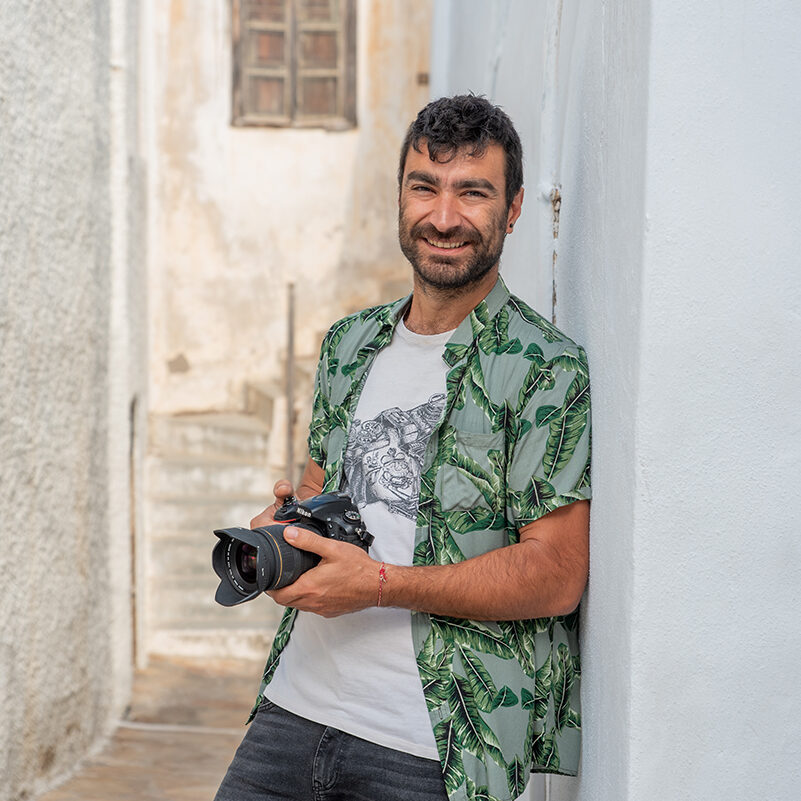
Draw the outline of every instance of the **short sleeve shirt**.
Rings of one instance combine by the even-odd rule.
[[[446,346],[443,357],[448,366],[445,407],[425,451],[416,524],[414,565],[449,565],[518,542],[520,528],[561,506],[590,497],[590,399],[588,366],[584,350],[508,290],[501,279],[460,325]],[[576,774],[580,747],[578,615],[502,622],[474,621],[413,612],[412,632],[420,677],[450,800],[511,801],[524,791],[530,771]],[[410,298],[365,310],[335,323],[324,339],[317,371],[309,445],[310,457],[324,468],[324,492],[342,487],[344,457],[351,422],[372,358],[389,343]],[[291,633],[296,611],[288,608],[279,627],[265,671],[257,706]]]

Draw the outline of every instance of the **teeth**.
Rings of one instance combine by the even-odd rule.
[[[461,247],[467,243],[463,242],[453,242],[435,241],[426,239],[426,241],[433,246],[444,249],[453,249]]]

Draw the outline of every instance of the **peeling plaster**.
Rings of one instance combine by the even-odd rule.
[[[163,413],[241,409],[246,383],[282,385],[286,347],[285,286],[290,280],[298,286],[297,356],[302,360],[315,361],[323,333],[334,320],[350,311],[399,296],[410,286],[409,269],[398,248],[396,170],[399,145],[407,125],[429,97],[417,77],[429,71],[428,34],[431,10],[430,0],[359,0],[358,7],[358,128],[338,133],[312,129],[236,128],[230,127],[230,21],[215,8],[201,6],[188,15],[184,0],[153,4],[151,70],[154,80],[146,101],[158,130],[149,157],[152,173],[149,213],[153,231],[151,255],[151,411]],[[192,370],[174,370],[176,354],[182,354]]]

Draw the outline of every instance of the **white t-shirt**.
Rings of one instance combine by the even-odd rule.
[[[426,758],[439,758],[416,664],[411,631],[411,612],[402,609],[374,607],[331,619],[299,611],[289,642],[265,694],[275,704],[307,719],[336,728],[375,743]],[[411,332],[400,321],[389,345],[377,355],[368,375],[351,426],[345,458],[345,487],[357,504],[368,529],[376,538],[369,552],[374,559],[396,565],[412,565],[420,477],[425,446],[444,409],[447,367],[441,355],[452,332],[424,336]]]

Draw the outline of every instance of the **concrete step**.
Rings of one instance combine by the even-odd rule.
[[[188,498],[184,496],[164,495],[156,497],[151,496],[148,512],[148,536],[151,538],[173,534],[177,532],[195,532],[200,536],[210,535],[213,529],[234,526],[248,526],[250,520],[275,500],[270,492],[260,495],[246,495],[214,496]]]
[[[269,428],[273,427],[274,419],[275,400],[285,395],[284,385],[278,383],[258,382],[248,382],[245,386],[245,406],[248,413],[259,420]]]
[[[229,627],[213,628],[175,627],[153,631],[150,638],[148,651],[151,655],[160,656],[188,658],[200,658],[218,660],[222,657],[230,659],[256,660],[261,664],[265,663],[275,632],[275,627],[255,626],[251,627],[241,626],[235,629]],[[253,686],[251,702],[255,701],[260,675],[259,671],[254,671],[250,680]],[[243,723],[247,716],[248,706],[243,717]]]
[[[149,422],[149,450],[151,454],[164,455],[180,454],[237,458],[253,463],[265,463],[269,455],[269,429],[270,418],[262,419],[250,414],[232,413],[208,413],[204,414],[170,415],[151,415]]]
[[[157,498],[162,495],[181,496],[188,498],[226,496],[238,494],[270,496],[274,482],[265,465],[197,456],[183,456],[159,457],[147,458],[148,481],[152,497]]]
[[[206,577],[213,572],[212,563],[212,550],[219,540],[210,530],[172,534],[150,538],[149,547],[149,561],[151,568],[148,574],[160,580],[177,575],[184,577]]]
[[[145,465],[147,500],[145,512],[147,578],[145,588],[146,653],[177,656],[264,658],[283,610],[266,597],[231,608],[221,606],[213,600],[220,579],[212,572],[211,557],[217,538],[212,534],[215,528],[249,524],[249,520],[273,501],[272,490],[275,480],[269,472],[269,426],[252,414],[212,414],[151,417],[149,451]]]
[[[210,567],[206,576],[188,577],[180,574],[171,578],[154,576],[149,583],[151,605],[151,621],[155,629],[180,628],[190,627],[196,630],[219,628],[238,629],[243,626],[259,625],[273,632],[280,619],[283,610],[267,596],[257,598],[234,607],[223,607],[213,599],[220,580]]]
[[[205,531],[171,534],[152,538],[149,544],[150,575],[162,579],[166,577],[204,578],[213,572],[212,563],[212,552],[219,540],[211,529]]]

